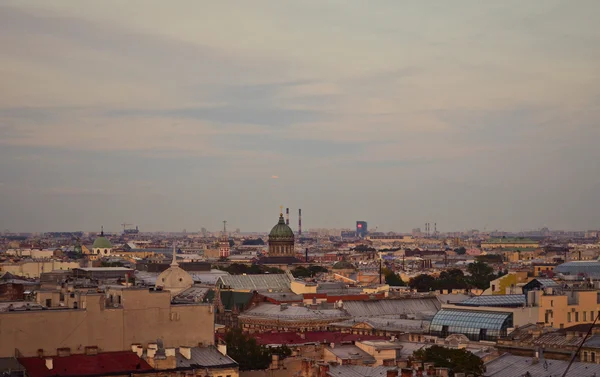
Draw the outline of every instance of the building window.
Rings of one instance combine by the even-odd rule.
[[[595,363],[596,361],[596,354],[595,352],[591,352],[591,362]]]
[[[553,307],[553,300],[550,300],[550,306]]]
[[[45,300],[46,304],[46,307],[51,307],[52,305],[52,301],[51,299],[47,299]]]
[[[567,315],[567,322],[571,323],[569,322],[571,322],[571,312],[568,312]]]
[[[587,322],[587,312],[585,311],[583,311],[583,321],[586,322]]]
[[[588,353],[589,352],[585,351],[583,353],[583,361],[586,362],[588,361]]]
[[[579,322],[579,312],[575,312],[575,322]]]
[[[590,321],[594,321],[595,320],[594,311],[590,311]]]

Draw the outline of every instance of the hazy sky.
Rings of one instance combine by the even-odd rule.
[[[291,208],[295,225],[297,208],[303,208],[303,227],[353,227],[356,220],[365,220],[382,230],[408,231],[427,222],[437,222],[439,230],[492,229],[599,229],[600,225],[600,37],[599,0],[408,1],[320,0],[285,1],[43,0],[0,0],[0,230],[23,231],[98,230],[101,226],[117,232],[122,222],[138,224],[142,230],[218,229],[222,220],[243,231],[267,231],[276,222],[280,204]]]

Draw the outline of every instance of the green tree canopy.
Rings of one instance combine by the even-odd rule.
[[[242,332],[241,328],[233,328],[226,333],[225,338],[227,349],[227,354],[238,362],[240,370],[260,370],[268,368],[270,364],[272,355],[270,351],[264,346],[257,344],[256,339]]]
[[[496,278],[494,271],[490,266],[485,263],[480,261],[478,261],[469,264],[467,269],[470,275],[469,282],[475,287],[479,289],[485,289],[489,288],[490,282]]]
[[[465,289],[468,287],[468,283],[462,270],[458,269],[451,269],[446,271],[442,271],[436,283],[437,289]]]
[[[328,272],[327,268],[317,265],[311,265],[307,267],[301,266],[296,267],[295,269],[291,271],[292,275],[297,278],[301,278],[314,277],[316,274]]]
[[[263,274],[267,273],[274,274],[284,273],[284,271],[280,269],[273,267],[262,266],[255,264],[249,265],[237,263],[233,263],[228,266],[219,266],[216,267],[233,275],[250,274]]]
[[[426,292],[437,289],[436,279],[433,276],[425,274],[421,274],[409,280],[409,285],[411,289],[415,289],[419,292]]]
[[[391,286],[406,286],[406,283],[402,280],[398,274],[387,268],[386,267],[383,271],[385,279],[385,283]]]
[[[466,254],[466,248],[464,247],[460,247],[453,250],[459,255],[462,255]]]
[[[418,360],[425,362],[432,363],[437,367],[448,368],[454,373],[464,373],[467,375],[472,374],[476,376],[482,376],[484,372],[484,364],[481,359],[469,351],[462,349],[452,349],[436,345],[423,349],[419,349],[413,353],[413,357]]]

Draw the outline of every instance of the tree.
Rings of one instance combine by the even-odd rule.
[[[485,255],[482,255],[476,256],[476,261],[482,262],[490,264],[503,263],[503,260],[501,255],[495,254],[489,254]]]
[[[454,249],[454,250],[458,255],[462,255],[466,254],[466,249],[465,247],[462,247],[458,248]]]
[[[384,271],[385,283],[391,286],[406,286],[406,283],[402,280],[400,276],[392,271],[392,270],[385,268]]]
[[[225,334],[225,340],[227,348],[227,354],[236,361],[238,362],[240,370],[260,370],[267,369],[271,363],[272,353],[267,347],[257,344],[256,339],[242,332],[241,328],[233,328]]]
[[[441,272],[437,282],[437,287],[440,289],[466,289],[468,285],[464,275],[463,271],[459,269],[452,269]]]
[[[425,274],[421,274],[409,280],[409,285],[411,289],[415,289],[419,292],[426,292],[431,290],[435,290],[437,288],[436,279],[430,275]]]
[[[260,238],[256,239],[249,239],[243,240],[242,245],[247,245],[254,246],[263,245],[266,243],[261,239],[263,238]]]
[[[474,286],[479,289],[487,289],[489,286],[492,280],[496,279],[493,268],[483,262],[477,261],[474,263],[470,263],[467,268],[470,275],[469,280],[470,284]]]
[[[315,265],[310,265],[308,268],[303,266],[299,266],[295,268],[295,269],[291,271],[292,275],[297,278],[302,278],[313,277],[317,274],[319,273],[328,272],[329,271],[325,268],[321,266]]]
[[[484,363],[480,358],[469,351],[462,349],[452,349],[437,345],[434,345],[425,349],[419,349],[412,354],[414,358],[423,362],[432,363],[437,367],[448,368],[454,373],[464,373],[467,375],[472,374],[476,376],[482,376],[484,372]]]
[[[372,252],[377,250],[375,248],[364,245],[359,245],[352,249],[358,252]]]

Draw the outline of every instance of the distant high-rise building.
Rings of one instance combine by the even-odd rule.
[[[356,224],[356,233],[358,237],[363,238],[365,237],[368,232],[367,222],[365,221],[357,221]]]

